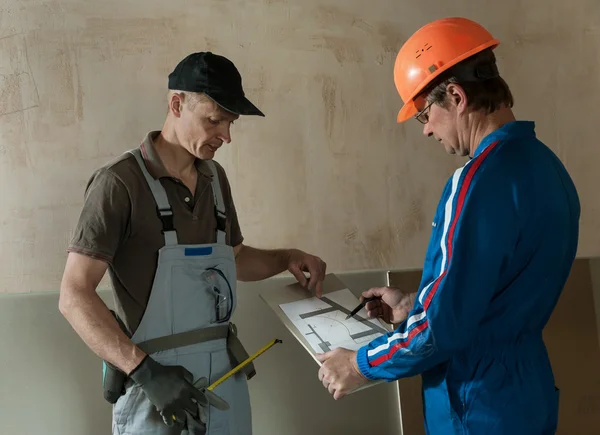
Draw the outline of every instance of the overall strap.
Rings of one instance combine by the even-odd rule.
[[[213,175],[211,185],[215,203],[215,214],[217,221],[217,243],[222,244],[226,244],[226,210],[220,185],[218,172],[214,161],[210,160],[203,160],[210,168]]]
[[[177,235],[173,221],[173,212],[167,197],[166,192],[160,181],[152,177],[146,168],[140,149],[138,148],[129,151],[135,158],[149,186],[157,205],[158,213],[163,225],[163,232],[165,241],[165,245],[174,245],[178,244]]]
[[[151,339],[137,344],[138,347],[147,354],[151,354],[167,350],[215,340],[223,339],[227,339],[227,349],[230,357],[233,361],[233,365],[237,366],[249,359],[249,355],[237,335],[237,327],[232,323],[229,324],[202,328],[171,335]],[[248,380],[252,378],[256,373],[254,364],[250,361],[242,370],[246,375]]]

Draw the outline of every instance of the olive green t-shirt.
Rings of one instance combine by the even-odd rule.
[[[86,187],[84,205],[68,250],[107,262],[109,274],[115,291],[116,312],[132,333],[136,330],[143,316],[149,297],[157,264],[159,249],[164,246],[164,238],[155,200],[134,156],[129,153],[125,153],[94,172]],[[174,222],[179,244],[203,244],[216,242],[216,222],[213,194],[211,186],[212,173],[206,162],[199,159],[195,163],[198,171],[196,192],[193,196],[183,182],[169,175],[155,149],[153,139],[161,132],[155,131],[149,133],[140,146],[144,161],[149,172],[154,178],[159,179],[165,190],[174,214]],[[217,168],[227,215],[226,224],[226,243],[231,246],[239,246],[243,239],[227,177],[222,166],[215,162]]]

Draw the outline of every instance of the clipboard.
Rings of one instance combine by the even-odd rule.
[[[316,297],[304,288],[297,282],[283,287],[273,288],[269,288],[259,291],[259,295],[264,302],[271,308],[283,324],[310,355],[320,368],[322,364],[316,357],[317,352],[313,348],[302,332],[295,325],[282,309],[279,305]],[[325,277],[323,284],[323,297],[331,293],[350,288],[333,273],[329,273]],[[362,387],[354,390],[351,394],[381,383],[385,382],[385,380],[371,381]],[[389,333],[392,329],[391,326],[379,321],[384,330]]]

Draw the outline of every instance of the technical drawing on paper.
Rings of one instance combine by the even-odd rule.
[[[368,319],[366,310],[364,308],[351,318],[345,321],[346,317],[360,302],[348,288],[323,295],[320,299],[315,297],[279,305],[283,311],[310,344],[314,351],[319,353],[329,351],[339,347],[356,350],[387,331],[377,319]]]

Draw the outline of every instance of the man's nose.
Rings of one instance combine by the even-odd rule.
[[[223,128],[220,135],[220,139],[224,142],[228,144],[231,142],[231,134],[229,125],[227,125],[227,126]]]
[[[432,129],[431,131],[430,125],[429,123],[425,123],[423,127],[423,135],[428,136],[426,137],[431,137],[433,134]]]

